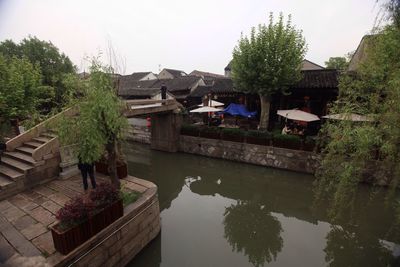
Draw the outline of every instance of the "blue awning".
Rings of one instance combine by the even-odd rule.
[[[240,116],[250,118],[254,117],[257,115],[257,111],[251,112],[250,113],[244,105],[231,103],[228,107],[227,107],[222,111],[218,113],[222,113],[227,114],[234,116]]]

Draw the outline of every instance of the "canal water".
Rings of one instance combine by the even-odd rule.
[[[170,267],[189,266],[325,266],[399,266],[400,246],[396,244],[396,238],[393,231],[394,214],[385,207],[382,194],[375,193],[372,200],[367,188],[360,194],[351,222],[338,225],[331,224],[326,213],[326,205],[318,209],[313,209],[313,193],[312,189],[313,177],[309,175],[263,167],[181,153],[167,153],[150,150],[148,146],[137,144],[126,144],[126,150],[129,174],[151,181],[158,185],[162,225],[161,234],[134,258],[129,266],[166,266]]]

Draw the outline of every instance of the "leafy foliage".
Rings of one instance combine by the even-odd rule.
[[[34,114],[37,107],[41,102],[40,97],[40,71],[37,66],[33,65],[25,58],[20,59],[15,57],[11,58],[6,58],[0,52],[0,140],[2,136],[7,134],[10,124],[10,119],[17,119],[22,120],[27,118]]]
[[[127,120],[123,114],[124,107],[122,102],[118,97],[116,93],[111,75],[113,69],[102,66],[97,60],[93,60],[91,68],[90,78],[83,80],[69,79],[68,84],[71,88],[71,93],[69,97],[71,105],[75,105],[79,111],[79,115],[73,118],[64,118],[61,122],[58,128],[59,137],[64,144],[78,144],[78,156],[83,163],[92,163],[100,159],[107,150],[110,169],[110,174],[114,185],[119,185],[119,181],[116,175],[116,154],[122,152],[117,150],[118,148],[117,143],[123,139],[123,133],[127,126]]]
[[[95,203],[97,207],[104,207],[113,203],[120,199],[119,192],[119,190],[115,187],[107,183],[100,183],[96,188],[96,189],[91,191],[89,195],[90,200],[94,202]]]
[[[50,42],[42,41],[35,37],[28,36],[30,37],[23,39],[18,45],[11,40],[6,40],[0,43],[0,52],[8,59],[16,58],[20,59],[24,59],[28,61],[40,71],[42,88],[41,86],[38,91],[40,102],[37,104],[41,111],[45,113],[50,111],[53,107],[60,109],[65,104],[64,97],[67,88],[63,84],[64,75],[75,72],[75,68],[71,61],[64,53],[60,53],[59,49]]]
[[[325,62],[326,68],[333,69],[342,70],[342,71],[347,69],[349,63],[347,58],[345,57],[330,57],[328,61]]]
[[[76,197],[71,199],[68,203],[57,212],[56,217],[60,222],[60,227],[63,229],[67,229],[72,227],[88,219],[90,213],[93,209],[93,203],[90,202],[81,197]]]
[[[301,32],[295,29],[291,22],[291,15],[285,25],[282,13],[280,15],[277,23],[274,23],[272,14],[271,12],[268,25],[260,24],[257,28],[253,27],[249,37],[241,36],[238,44],[233,51],[233,59],[231,64],[233,81],[237,90],[242,92],[260,94],[262,112],[261,110],[260,128],[264,129],[268,126],[269,114],[269,97],[273,94],[279,92],[288,93],[289,86],[298,81],[301,77],[300,71],[302,62],[306,51],[306,44]]]
[[[400,170],[400,115],[400,30],[392,25],[388,25],[372,38],[368,39],[368,45],[367,56],[360,64],[357,74],[351,74],[341,77],[338,101],[331,107],[331,113],[355,113],[365,115],[373,114],[374,122],[328,121],[322,129],[322,136],[329,136],[329,140],[324,151],[324,156],[321,167],[317,174],[316,195],[317,200],[327,199],[331,200],[332,207],[331,214],[334,218],[338,219],[349,214],[353,208],[353,201],[358,189],[359,182],[372,177],[375,182],[385,181],[390,182],[394,191],[399,182]]]

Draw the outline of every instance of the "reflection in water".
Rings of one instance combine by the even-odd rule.
[[[312,210],[313,198],[312,176],[307,175],[180,153],[167,153],[152,151],[147,146],[135,145],[126,146],[129,174],[152,181],[158,185],[162,224],[162,235],[154,241],[135,258],[130,266],[296,266],[396,266],[395,262],[400,252],[398,235],[388,234],[394,220],[394,211],[384,206],[384,194],[377,193],[371,200],[371,193],[365,188],[361,188],[350,219],[333,224],[326,213],[328,203],[321,203],[316,210]]]
[[[235,251],[242,252],[248,257],[250,262],[255,266],[262,266],[266,263],[271,262],[272,258],[275,262],[278,253],[280,252],[283,246],[283,240],[280,235],[282,231],[281,224],[277,218],[271,215],[271,213],[266,206],[258,203],[254,203],[246,201],[238,201],[238,203],[226,208],[224,222],[225,237]]]

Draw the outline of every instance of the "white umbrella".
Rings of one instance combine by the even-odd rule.
[[[211,105],[209,106],[214,107],[224,106],[224,103],[219,102],[214,100],[211,100]],[[205,104],[201,104],[197,106],[202,107],[205,106],[203,105]]]
[[[223,110],[221,109],[220,109],[208,106],[203,106],[205,107],[201,107],[190,111],[192,113],[200,113],[213,112],[217,112]]]
[[[322,116],[322,118],[332,119],[337,120],[341,120],[358,121],[358,122],[365,121],[373,121],[373,119],[371,117],[363,115],[361,115],[353,113],[341,113],[339,114],[329,114],[331,115]]]
[[[288,119],[302,121],[308,122],[320,120],[319,117],[313,114],[299,110],[295,109],[291,110],[279,110],[278,109],[277,114],[284,117]]]

